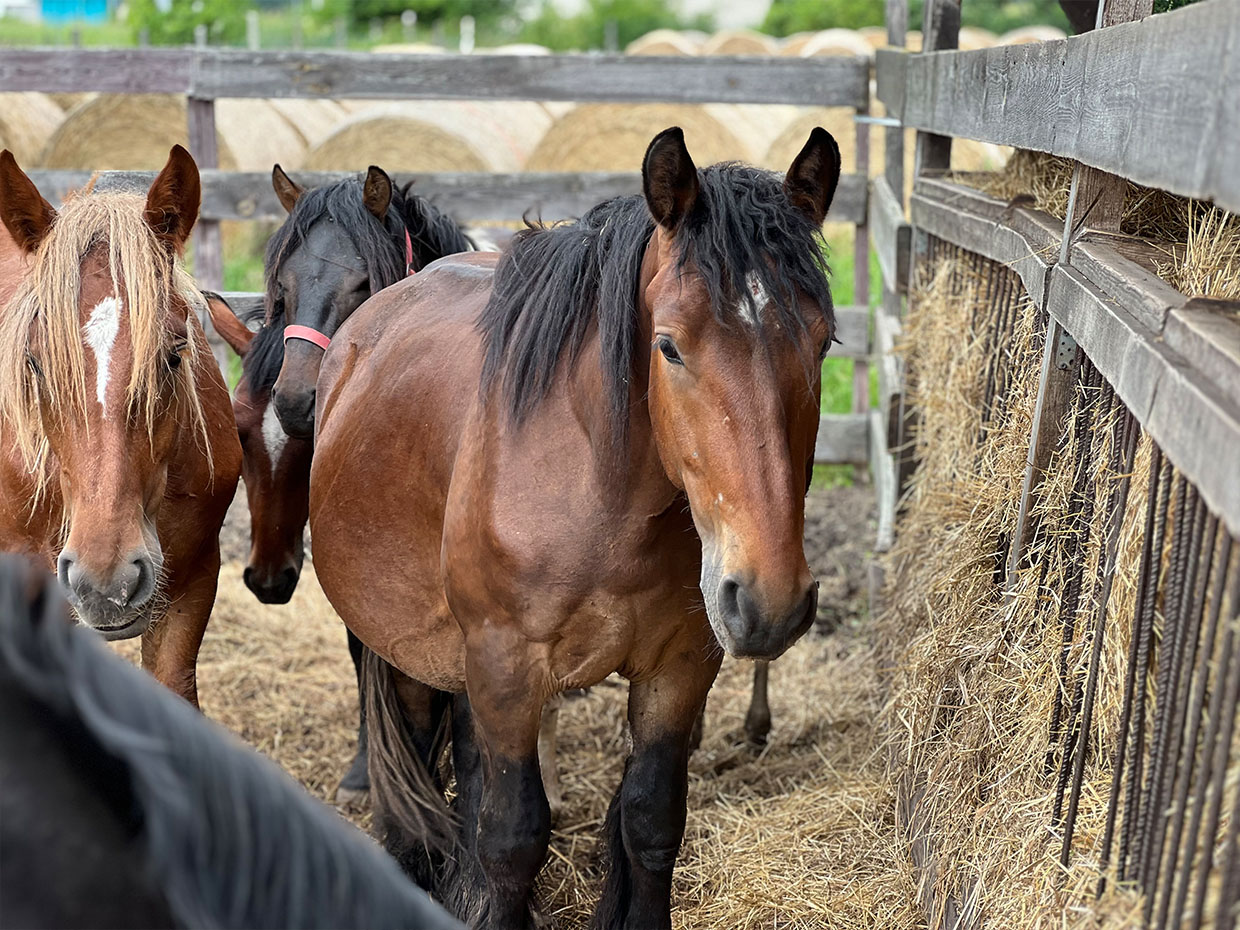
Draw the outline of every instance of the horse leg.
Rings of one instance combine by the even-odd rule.
[[[531,896],[534,880],[545,859],[550,836],[550,811],[539,768],[538,745],[544,697],[532,684],[543,679],[541,671],[526,653],[524,640],[497,624],[490,634],[467,643],[466,680],[477,735],[482,752],[482,788],[479,806],[476,846],[478,861],[485,877],[487,914],[480,925],[505,930],[521,930],[532,927]]]
[[[459,842],[444,797],[438,762],[449,734],[445,721],[451,696],[407,677],[368,649],[363,659],[363,678],[369,730],[368,757],[375,831],[385,848],[410,876],[424,887],[432,890],[436,868],[443,857],[452,856]]]
[[[693,632],[694,644],[686,648],[668,647],[671,654],[655,676],[631,683],[628,716],[633,743],[621,784],[609,810],[605,830],[611,861],[593,925],[600,930],[666,930],[671,927],[670,902],[673,870],[685,829],[690,737],[719,667],[719,656],[700,643],[702,630]]]
[[[367,764],[367,742],[365,701],[362,689],[362,659],[364,648],[362,643],[351,630],[347,630],[348,645],[358,683],[359,707],[359,723],[356,752],[352,763],[338,786],[335,799],[337,805],[360,804],[365,798],[370,786]]]
[[[557,740],[558,718],[563,702],[562,696],[557,694],[548,699],[542,710],[538,741],[538,758],[541,777],[545,793],[547,797],[553,825],[559,820],[563,807],[562,790],[559,777],[557,758]]]
[[[199,706],[196,682],[196,663],[203,636],[215,601],[220,565],[220,551],[217,543],[208,555],[195,565],[196,573],[189,577],[173,579],[167,590],[170,604],[164,616],[156,621],[142,636],[141,648],[142,666],[170,690],[184,698],[195,707]]]
[[[748,742],[753,746],[760,747],[765,745],[771,728],[771,716],[768,700],[769,661],[759,660],[754,662],[754,680],[752,698],[745,720],[745,730]]]

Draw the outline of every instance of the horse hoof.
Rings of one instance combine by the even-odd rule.
[[[348,807],[352,808],[364,806],[368,800],[369,792],[366,788],[360,790],[346,787],[342,785],[338,787],[335,798],[335,804],[339,807]]]

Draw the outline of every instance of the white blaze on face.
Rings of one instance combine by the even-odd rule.
[[[262,424],[262,434],[264,445],[268,455],[273,478],[274,479],[277,467],[288,438],[281,425],[276,414],[274,403],[269,402],[264,413]]]
[[[739,309],[739,314],[744,321],[753,325],[758,325],[758,315],[766,306],[769,302],[769,296],[764,287],[760,278],[756,272],[751,271],[746,276],[746,286],[748,290],[748,294],[742,296]]]
[[[83,336],[87,345],[94,352],[96,363],[96,395],[105,419],[107,418],[105,401],[110,372],[110,359],[113,346],[118,333],[121,304],[117,297],[107,297],[93,309],[87,322],[83,327]]]

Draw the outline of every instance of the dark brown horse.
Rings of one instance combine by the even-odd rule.
[[[219,565],[219,530],[237,482],[242,457],[226,388],[197,316],[205,301],[176,261],[197,218],[200,196],[199,172],[187,152],[177,145],[146,195],[86,193],[72,197],[58,214],[6,152],[0,157],[0,220],[28,261],[22,280],[0,313],[0,550],[39,554],[55,572],[79,618],[111,640],[142,636],[142,664],[167,686],[196,704],[196,657],[215,597]]]
[[[816,587],[803,554],[804,497],[810,477],[819,410],[819,364],[835,329],[820,232],[839,177],[839,147],[817,128],[783,179],[739,164],[696,169],[677,128],[655,137],[643,164],[644,195],[605,202],[575,223],[528,230],[504,254],[446,258],[367,302],[338,333],[321,366],[310,509],[320,584],[349,627],[380,657],[370,662],[372,796],[386,845],[415,870],[459,834],[466,850],[448,848],[458,878],[479,900],[475,920],[493,927],[528,927],[530,889],[546,855],[550,821],[536,754],[541,710],[549,696],[620,673],[629,679],[632,752],[606,825],[612,860],[597,916],[600,927],[669,927],[672,871],[684,829],[690,735],[725,651],[738,656],[773,659],[798,638],[815,618]],[[447,817],[435,778],[442,723],[450,707],[460,834]]]

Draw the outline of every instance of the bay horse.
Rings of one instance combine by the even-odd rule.
[[[312,443],[305,430],[284,431],[272,393],[285,365],[285,334],[313,327],[312,338],[326,338],[367,297],[446,254],[474,248],[474,244],[457,223],[424,198],[411,192],[412,183],[398,189],[382,169],[372,165],[364,179],[349,178],[310,190],[296,184],[277,163],[272,172],[272,186],[289,216],[267,245],[265,312],[256,333],[222,299],[209,301],[213,326],[242,360],[242,374],[234,393],[233,408],[244,455],[242,469],[251,523],[251,547],[242,580],[263,604],[287,604],[296,589],[304,560],[304,533],[307,521]],[[359,724],[357,751],[337,790],[338,803],[356,803],[369,788],[366,764],[366,731],[363,711]],[[293,355],[304,345],[314,368],[295,368],[286,396],[294,395],[301,378],[308,377],[312,399],[319,349],[304,340],[291,346]],[[348,645],[360,681],[361,643],[349,632]]]
[[[373,652],[366,662],[372,796],[378,830],[389,852],[480,926],[530,927],[530,892],[549,845],[550,818],[537,758],[540,713],[548,697],[619,673],[628,679],[631,752],[604,828],[611,860],[596,916],[598,927],[669,928],[672,873],[685,826],[689,739],[723,655],[774,659],[813,622],[818,591],[803,552],[804,507],[819,420],[820,364],[835,330],[820,228],[839,182],[840,152],[830,133],[815,129],[783,178],[735,163],[697,169],[678,127],[654,137],[642,165],[643,194],[606,201],[575,222],[522,231],[503,255],[450,256],[371,298],[342,327],[325,354],[318,382],[316,451],[311,472],[310,520],[321,587],[345,622]],[[457,795],[450,812],[437,775],[449,715]]]
[[[28,264],[0,319],[0,550],[40,555],[55,572],[78,618],[110,640],[142,636],[142,664],[161,682],[196,706],[196,657],[214,601],[220,563],[219,531],[239,477],[241,454],[227,390],[198,318],[205,300],[177,261],[196,219],[200,201],[199,173],[187,151],[176,145],[146,195],[84,192],[70,198],[57,213],[7,152],[0,155],[0,219]]]
[[[461,925],[428,899],[376,845],[314,798],[282,770],[110,652],[91,634],[70,624],[64,602],[47,577],[19,558],[0,557],[0,785],[0,927],[406,928],[447,930]]]

